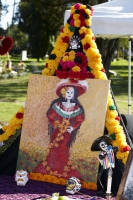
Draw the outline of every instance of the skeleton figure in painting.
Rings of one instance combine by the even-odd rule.
[[[78,99],[78,97],[86,92],[88,88],[88,84],[86,80],[82,81],[80,81],[72,82],[67,79],[63,79],[58,84],[56,89],[56,93],[59,97],[52,102],[47,112],[48,122],[48,129],[50,137],[50,143],[48,153],[45,159],[36,167],[34,171],[36,172],[40,172],[43,174],[49,174],[61,177],[67,179],[70,177],[74,176],[78,178],[82,178],[79,172],[72,165],[69,158],[70,150],[70,148],[72,144],[75,140],[76,139],[76,135],[78,132],[82,123],[85,119],[85,115],[83,106],[81,104]]]
[[[112,176],[113,173],[112,168],[116,167],[115,166],[115,161],[114,152],[117,152],[118,151],[118,147],[113,147],[111,144],[111,140],[112,140],[110,136],[106,135],[102,136],[96,139],[93,143],[91,147],[91,150],[94,151],[100,151],[98,158],[99,161],[102,167],[99,173],[99,181],[103,188],[103,186],[101,182],[100,178],[102,174],[103,170],[107,169],[108,171],[107,189],[106,193],[109,194],[111,193]]]

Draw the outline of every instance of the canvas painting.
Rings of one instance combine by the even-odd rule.
[[[103,135],[105,123],[107,104],[107,100],[110,84],[110,80],[102,80],[90,79],[72,82],[69,80],[62,80],[55,76],[31,75],[29,80],[27,94],[25,110],[18,157],[17,169],[22,169],[30,172],[53,175],[53,176],[67,179],[74,176],[86,182],[92,182],[96,183],[97,181],[98,168],[99,164],[97,157],[98,157],[98,152],[91,152],[90,148],[94,140],[99,136]]]

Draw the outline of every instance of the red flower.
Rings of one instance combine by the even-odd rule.
[[[96,40],[97,39],[93,36],[92,35],[92,40]]]
[[[61,71],[60,70],[56,70],[56,76],[59,78],[61,78]]]
[[[80,15],[83,15],[84,17],[85,11],[84,9],[80,9]]]
[[[48,68],[48,64],[47,62],[45,67]]]
[[[120,117],[118,116],[116,116],[115,120],[116,120],[120,121]]]
[[[68,73],[69,72],[65,71],[56,70],[56,76],[61,79],[65,79],[68,78]]]
[[[95,76],[90,72],[88,72],[88,77],[86,78],[95,78]]]
[[[80,15],[79,18],[80,21],[84,21],[84,16],[82,15]]]
[[[85,80],[87,77],[88,79],[87,74],[89,73],[80,73],[80,80]]]
[[[82,20],[80,26],[80,27],[85,26],[86,26],[86,24],[84,20]]]
[[[92,46],[88,43],[87,42],[84,46],[85,51],[86,50]]]
[[[76,3],[74,6],[75,9],[79,9],[81,4],[80,3]]]
[[[69,78],[73,79],[76,78],[80,78],[80,72],[78,72],[68,71]]]
[[[80,38],[81,40],[85,37],[85,33],[81,33],[83,34],[80,34]]]
[[[16,115],[16,118],[20,119],[23,118],[23,113],[18,112]]]
[[[63,71],[62,74],[62,78],[64,79],[68,78],[68,72],[67,71]]]
[[[63,39],[62,37],[62,41],[65,43],[69,43],[69,39],[66,35]]]
[[[103,72],[105,72],[105,69],[103,68],[100,70]]]
[[[87,68],[86,67],[82,67],[81,69],[81,73],[86,73],[87,72]]]
[[[70,25],[74,27],[74,21],[73,18],[70,22]]]
[[[130,151],[131,149],[128,145],[123,148],[123,152]]]
[[[60,30],[60,32],[62,32],[63,34],[64,30],[64,28],[63,26]]]

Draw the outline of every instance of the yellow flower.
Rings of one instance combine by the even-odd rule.
[[[75,20],[74,23],[75,27],[80,27],[81,22],[78,18],[78,20]]]
[[[13,126],[15,127],[14,128],[17,130],[19,130],[21,128],[21,124],[17,124]]]
[[[107,78],[106,74],[102,73],[104,72],[92,70],[91,72],[92,72],[96,79],[107,80]]]
[[[42,75],[49,76],[51,74],[51,70],[48,68],[44,68],[42,71]]]
[[[80,28],[79,33],[81,34],[85,33],[86,35],[87,30],[84,26]]]
[[[72,15],[75,11],[75,9],[73,5],[71,8],[71,13]]]
[[[116,118],[114,117],[118,116],[118,112],[115,110],[111,110],[107,109],[106,113],[106,117],[111,118]],[[109,103],[109,105],[110,105],[110,104]]]
[[[107,122],[113,126],[118,126],[119,125],[119,121],[114,119],[115,118],[106,118],[106,122]]]
[[[91,59],[92,60],[88,59],[88,66],[90,66],[90,68],[98,71],[101,70],[94,67],[97,65],[98,66],[101,66],[101,61],[99,60],[98,59],[96,63],[96,61]],[[88,54],[89,50],[87,50],[86,55]]]
[[[85,22],[87,26],[91,26],[91,20],[90,19],[86,19]]]
[[[72,71],[76,72],[80,72],[81,70],[79,66],[74,66],[72,69]]]
[[[9,136],[13,135],[17,132],[16,131],[14,126],[9,126],[6,131],[6,134]]]
[[[74,20],[78,20],[80,15],[78,14],[74,14],[73,17]]]
[[[69,28],[71,26],[68,24],[66,24],[64,28],[65,35],[69,37],[70,38],[73,36],[74,32],[71,32]]]
[[[91,43],[90,42],[92,38],[92,36],[91,35],[87,35],[87,37],[86,35],[84,39],[82,39],[82,43],[84,46],[87,42]]]
[[[54,60],[50,60],[48,61],[48,65],[51,69],[52,68],[56,69],[58,67],[56,66],[55,65],[55,61]]]
[[[6,141],[9,137],[5,132],[4,134],[0,135],[0,142]]]
[[[67,62],[69,59],[68,55],[63,56],[63,60],[62,58],[63,62]]]
[[[62,53],[64,53],[68,47],[68,44],[67,43],[63,43],[65,44],[59,47],[59,48]]]
[[[69,59],[73,61],[75,57],[75,50],[74,52],[73,50],[69,52]]]
[[[5,132],[8,126],[9,125],[3,125],[2,128],[3,131]]]
[[[21,106],[18,111],[18,112],[23,113],[24,113],[24,108],[25,107]]]
[[[64,48],[65,42],[64,44],[62,40],[61,40],[59,41],[55,44],[55,48],[58,48],[56,49],[61,50],[61,48]],[[62,50],[61,52],[63,52]]]
[[[86,5],[81,4],[80,7],[80,9],[86,10]]]
[[[85,11],[87,15],[88,14],[90,17],[91,11],[90,9],[86,9]]]

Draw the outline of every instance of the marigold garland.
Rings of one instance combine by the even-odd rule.
[[[45,174],[47,175],[43,175],[40,173],[34,173],[32,172],[28,174],[29,178],[33,180],[36,180],[48,182],[57,184],[66,185],[66,180],[62,178],[56,178],[58,177],[51,175],[49,175]],[[81,181],[82,188],[88,189],[97,190],[97,185],[95,183],[91,182],[87,182]]]
[[[59,78],[76,78],[80,79],[93,78],[98,79],[107,80],[107,78],[102,62],[101,56],[95,42],[95,38],[90,27],[91,23],[92,15],[93,11],[91,7],[88,7],[79,3],[78,3],[71,7],[71,13],[70,17],[65,25],[61,30],[61,32],[56,41],[54,50],[51,53],[45,67],[42,71],[42,75],[47,76],[52,76],[56,73]],[[116,153],[117,159],[121,160],[125,165],[130,149],[130,148],[126,141],[126,137],[123,128],[120,124],[120,118],[117,111],[112,98],[111,92],[109,90],[108,98],[108,102],[106,116],[105,125],[108,131],[108,134],[113,138],[112,146],[119,146],[119,151]],[[9,122],[9,124],[2,127],[3,133],[0,137],[0,142],[5,142],[8,138],[16,133],[16,130],[21,128],[23,121],[24,107],[21,107],[19,111],[13,117]],[[69,41],[74,34],[76,28],[80,29],[79,30],[79,34],[80,38],[83,48],[83,52],[78,53],[78,57],[82,60],[83,65],[79,65],[79,63],[75,63],[74,60],[77,55],[74,51],[66,52],[69,45]],[[66,180],[61,178],[56,177],[51,175],[43,175],[39,173],[30,173],[29,176],[32,179],[61,184],[66,184]],[[96,183],[90,183],[82,182],[82,187],[95,190],[97,189]],[[62,70],[57,69],[60,63]],[[70,69],[68,74],[66,69]],[[85,67],[88,65],[88,68]]]
[[[10,120],[8,125],[6,125],[2,126],[3,133],[4,134],[0,135],[0,142],[4,142],[4,141],[8,140],[8,138],[16,133],[16,130],[20,129],[22,125],[23,121],[24,108],[22,105],[18,111]]]

